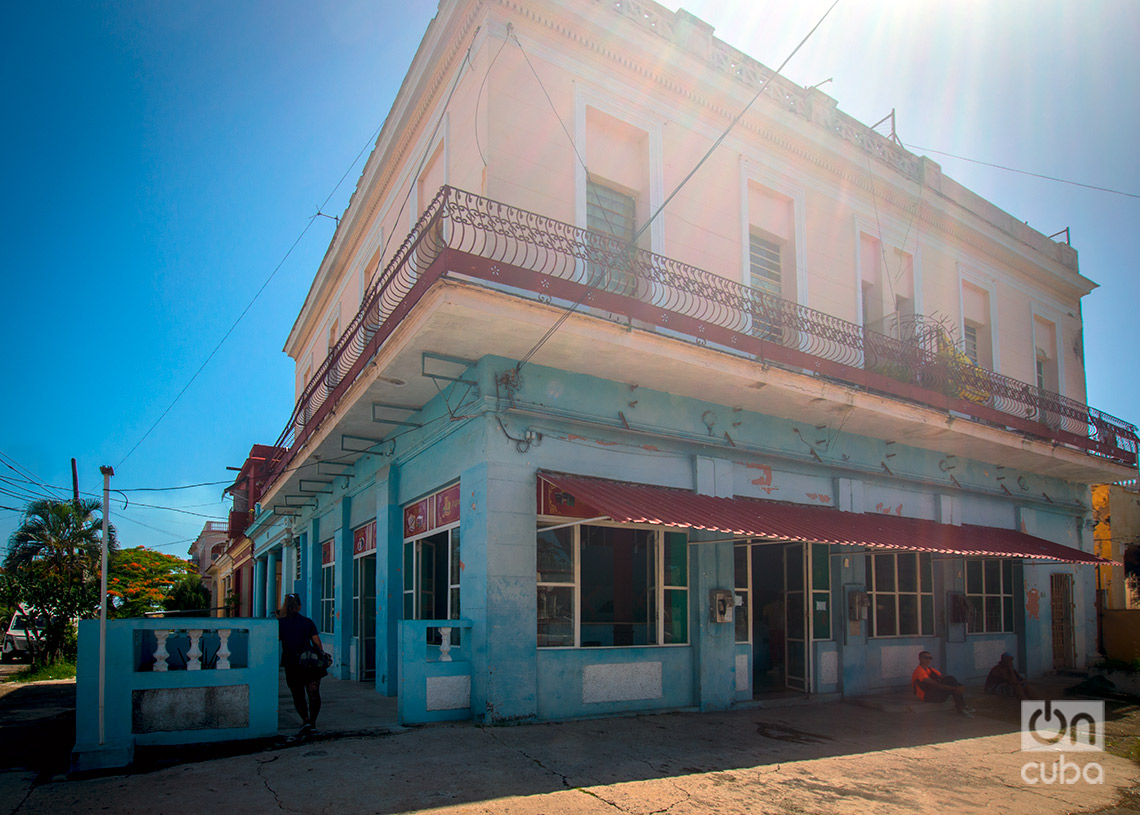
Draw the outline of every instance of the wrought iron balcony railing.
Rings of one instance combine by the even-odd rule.
[[[1137,465],[1137,427],[1074,400],[971,364],[939,326],[917,316],[893,337],[759,291],[698,268],[630,246],[612,238],[446,186],[440,190],[386,267],[367,289],[361,308],[304,390],[276,446],[289,451],[271,464],[270,484],[286,469],[294,454],[358,377],[366,364],[422,296],[445,273],[457,273],[535,297],[542,302],[579,302],[584,309],[621,314],[636,325],[703,345],[830,378],[1062,444],[1128,466]]]

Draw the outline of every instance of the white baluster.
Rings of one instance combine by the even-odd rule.
[[[228,646],[228,641],[231,631],[230,629],[218,629],[219,643],[219,647],[217,653],[216,670],[227,670],[231,668],[230,659],[231,653]]]
[[[165,672],[169,670],[167,663],[169,655],[166,646],[166,642],[167,638],[172,632],[168,630],[155,630],[154,633],[157,643],[154,655],[155,662],[153,668],[154,671]]]
[[[190,640],[190,646],[187,655],[187,662],[186,669],[190,671],[201,670],[201,663],[200,659],[202,654],[200,647],[200,640],[203,633],[201,629],[192,629],[188,631]]]
[[[449,662],[453,659],[450,654],[451,648],[451,627],[440,627],[439,630],[441,638],[440,653],[440,662]]]

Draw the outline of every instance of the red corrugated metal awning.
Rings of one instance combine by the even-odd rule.
[[[1014,530],[972,525],[955,526],[931,521],[878,514],[851,513],[828,508],[741,497],[723,498],[701,495],[685,490],[540,471],[539,477],[572,496],[595,516],[603,516],[622,523],[639,523],[717,531],[744,538],[754,537],[777,541],[830,543],[876,548],[977,556],[1019,557],[1088,564],[1110,563],[1098,556]]]

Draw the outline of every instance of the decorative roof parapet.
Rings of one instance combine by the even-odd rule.
[[[715,37],[713,26],[683,9],[673,12],[653,0],[595,0],[599,5],[608,6],[639,25],[670,41],[679,48],[755,91],[773,77],[764,94],[786,110],[822,127],[908,178],[933,190],[977,214],[1071,270],[1079,274],[1076,249],[1053,240],[943,175],[938,164],[928,158],[920,156],[838,109],[836,100],[815,88],[805,88],[775,72],[755,59]]]

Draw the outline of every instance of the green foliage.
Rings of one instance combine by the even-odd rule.
[[[165,608],[170,611],[179,610],[202,610],[204,614],[208,614],[211,604],[211,592],[202,583],[198,575],[194,573],[185,575],[175,583],[171,592],[164,602]]]
[[[59,660],[47,665],[38,665],[34,664],[17,672],[9,677],[9,681],[19,683],[48,680],[72,679],[76,678],[76,667],[74,658],[67,660]]]
[[[199,580],[194,564],[177,557],[140,547],[119,551],[112,560],[108,574],[108,593],[114,617],[133,617],[142,616],[147,612],[168,610],[167,601],[171,598],[176,586],[189,576],[195,581]]]
[[[1094,666],[1105,672],[1116,671],[1127,673],[1140,673],[1140,659],[1129,661],[1111,658],[1106,658]]]
[[[42,500],[30,503],[25,510],[21,526],[10,536],[0,583],[0,602],[11,607],[21,602],[46,618],[46,624],[39,634],[42,645],[31,654],[36,665],[62,660],[74,639],[75,620],[96,615],[99,604],[99,576],[102,532],[101,506],[98,501],[82,500],[77,502]],[[114,529],[110,527],[108,545],[111,550],[117,549]]]
[[[225,613],[227,617],[237,617],[240,609],[240,596],[231,590],[224,599],[223,604],[225,608]]]

